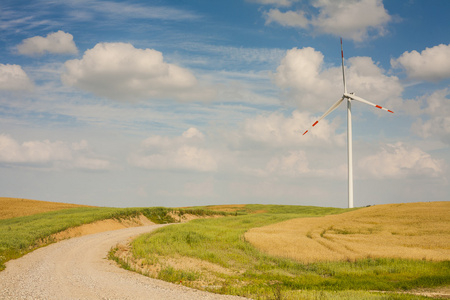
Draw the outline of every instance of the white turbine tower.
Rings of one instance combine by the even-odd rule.
[[[348,161],[348,207],[353,209],[353,177],[352,154],[352,133],[351,110],[351,101],[354,100],[370,105],[388,112],[392,113],[394,112],[390,110],[370,102],[362,98],[358,97],[353,93],[347,93],[347,89],[346,84],[344,66],[344,59],[342,42],[342,38],[340,39],[341,45],[342,68],[344,91],[343,96],[334,104],[307,130],[302,134],[305,135],[309,131],[315,126],[325,117],[338,107],[346,98],[347,102],[347,139]]]

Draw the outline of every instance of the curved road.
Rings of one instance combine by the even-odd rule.
[[[181,299],[185,300],[208,299],[240,299],[238,297],[219,295],[204,292],[146,277],[117,267],[115,263],[105,259],[108,251],[118,243],[125,243],[133,237],[140,234],[151,231],[164,225],[150,225],[105,232],[62,241],[36,250],[19,259],[10,261],[6,265],[6,269],[0,273],[0,299],[159,299]]]

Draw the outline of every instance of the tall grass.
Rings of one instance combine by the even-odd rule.
[[[180,265],[185,257],[207,262],[218,266],[217,270],[185,270],[179,267],[178,271],[194,272],[200,276],[187,282],[188,285],[217,292],[266,299],[264,295],[274,294],[274,287],[285,295],[291,295],[292,299],[303,299],[293,296],[300,290],[319,290],[331,292],[336,291],[365,291],[370,290],[393,291],[442,286],[450,283],[450,261],[434,262],[415,260],[387,259],[368,259],[353,261],[303,264],[289,259],[272,257],[261,252],[246,242],[243,236],[248,229],[267,225],[294,218],[316,216],[339,213],[347,210],[311,207],[271,206],[255,206],[247,206],[246,211],[267,211],[267,213],[242,215],[230,218],[193,220],[189,223],[166,227],[140,237],[132,242],[132,253],[135,259],[153,264],[160,264],[161,270],[169,268],[176,269],[172,263],[178,260]]]

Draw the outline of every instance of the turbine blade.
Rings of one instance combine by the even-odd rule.
[[[391,113],[395,113],[393,111],[378,105],[371,102],[355,95],[351,94],[345,94],[343,95],[354,100],[370,105],[375,107],[386,111]]]
[[[315,126],[317,125],[319,121],[320,121],[333,111],[341,104],[344,99],[344,97],[343,97],[340,99],[329,108],[317,121],[315,121],[311,127],[302,134],[304,135],[308,132]]]
[[[343,80],[344,90],[344,94],[347,93],[346,81],[345,79],[344,62],[344,58],[343,49],[342,38],[340,38],[341,46],[341,50],[342,66]]]

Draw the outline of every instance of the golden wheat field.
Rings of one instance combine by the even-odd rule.
[[[245,239],[258,248],[272,255],[291,258],[303,262],[353,260],[364,258],[390,258],[423,259],[437,261],[450,260],[450,202],[431,202],[425,203],[390,204],[373,206],[338,215],[332,215],[323,217],[295,219],[272,225],[249,230],[245,235]]]
[[[53,202],[42,201],[25,199],[0,197],[0,219],[5,219],[36,214],[45,212],[77,207],[85,207],[87,206],[81,205]]]

